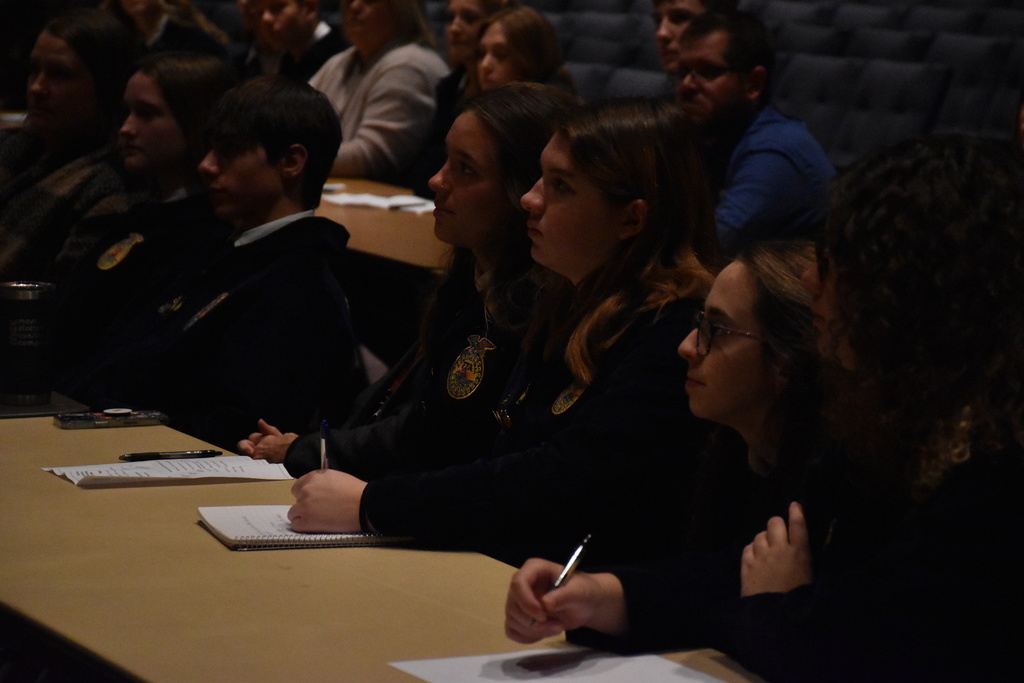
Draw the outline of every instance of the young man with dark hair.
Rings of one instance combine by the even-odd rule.
[[[279,74],[300,82],[307,82],[329,58],[345,49],[348,44],[341,32],[322,20],[319,11],[319,0],[258,0],[261,4],[261,19],[264,36],[273,49],[281,51],[282,55],[278,70]]]
[[[720,12],[736,10],[737,0],[656,0],[654,4],[653,19],[656,27],[655,38],[663,68],[670,74],[674,74],[678,65],[680,35],[694,18],[706,12]]]
[[[89,361],[64,382],[64,392],[97,408],[119,405],[163,410],[171,417],[171,426],[229,449],[261,418],[292,431],[309,430],[320,415],[343,417],[352,398],[365,384],[345,296],[339,283],[348,235],[342,226],[313,214],[340,141],[340,128],[331,103],[312,87],[277,76],[257,77],[228,92],[213,113],[208,130],[211,150],[198,166],[217,216],[237,227],[229,242],[215,253],[182,265],[182,276],[131,320],[120,321],[100,357]]]
[[[695,125],[704,144],[706,164],[716,205],[715,215],[721,249],[729,257],[751,242],[770,238],[814,236],[820,231],[825,216],[827,185],[835,171],[820,146],[801,121],[784,116],[770,104],[775,51],[769,31],[755,16],[744,12],[707,13],[694,18],[680,36],[679,47],[677,99]]]

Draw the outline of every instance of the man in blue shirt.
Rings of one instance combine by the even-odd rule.
[[[754,16],[745,12],[711,13],[696,16],[680,36],[678,70],[677,99],[697,128],[705,146],[705,159],[716,207],[715,215],[721,249],[729,257],[751,242],[764,239],[815,235],[821,229],[825,214],[828,182],[835,170],[803,122],[785,116],[769,104],[775,53],[768,29]]]

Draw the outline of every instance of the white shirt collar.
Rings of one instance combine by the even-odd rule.
[[[313,216],[315,212],[313,209],[297,213],[269,222],[246,231],[234,240],[234,246],[238,247],[250,244],[262,239],[296,221],[300,219]]]

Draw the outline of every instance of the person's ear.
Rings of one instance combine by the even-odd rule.
[[[789,359],[777,356],[771,360],[769,367],[769,381],[776,396],[780,395],[789,383],[792,367]]]
[[[305,166],[308,160],[308,152],[304,146],[299,144],[291,144],[276,164],[283,178],[294,180],[300,178],[305,170]]]
[[[745,76],[745,84],[744,95],[747,100],[753,103],[757,103],[766,89],[768,80],[768,74],[767,69],[763,66],[756,66]]]
[[[623,212],[618,237],[621,240],[626,240],[640,233],[647,222],[648,204],[644,199],[635,199],[626,206]]]

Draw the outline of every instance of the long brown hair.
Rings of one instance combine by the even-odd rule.
[[[574,287],[564,278],[554,278],[546,286],[547,294],[527,342],[533,344],[542,330],[548,329],[545,356],[563,352],[568,367],[578,381],[588,384],[602,355],[645,312],[659,309],[675,299],[688,297],[703,298],[710,287],[712,276],[704,264],[714,260],[717,251],[711,198],[700,157],[687,118],[674,103],[642,99],[600,102],[586,107],[557,133],[566,139],[573,168],[594,184],[612,205],[625,205],[639,198],[648,204],[645,224],[638,234],[622,242],[617,254]]]
[[[520,200],[540,176],[540,153],[556,129],[576,108],[575,100],[555,88],[533,83],[511,83],[487,92],[467,102],[462,112],[473,112],[485,129],[495,149],[507,200],[502,225],[492,227],[501,233],[488,254],[493,267],[480,294],[494,323],[522,334],[531,321],[536,299],[536,285],[532,274],[531,243],[526,230],[527,212],[521,207]],[[447,277],[467,271],[472,272],[473,256],[469,249],[455,248]],[[422,340],[424,345],[428,344],[434,307],[432,302],[425,317]]]
[[[181,52],[165,52],[145,56],[139,61],[137,71],[152,77],[185,137],[193,166],[198,165],[206,153],[204,131],[214,107],[222,95],[237,83],[237,75],[223,60],[216,57],[199,53]]]
[[[822,399],[820,359],[810,307],[812,296],[801,280],[803,273],[816,265],[814,243],[802,240],[754,242],[737,255],[737,261],[745,266],[755,285],[753,311],[763,343],[766,360],[780,368],[786,376],[786,386],[776,398],[767,415],[766,432],[779,449],[779,465],[785,467],[788,463],[798,467],[803,462],[787,463],[786,458],[795,457],[802,461],[811,445],[820,440]]]
[[[124,118],[123,97],[127,82],[133,72],[135,61],[142,52],[142,44],[131,31],[106,12],[98,9],[81,8],[68,11],[51,20],[44,28],[43,32],[65,41],[82,61],[92,76],[97,94],[97,103],[104,117],[107,129],[101,132],[104,138],[111,140],[116,137],[117,130]]]
[[[509,47],[509,56],[524,76],[523,80],[553,85],[571,93],[575,94],[571,76],[564,65],[561,44],[551,24],[540,12],[526,5],[505,8],[489,16],[482,24],[480,34],[481,38],[490,26],[499,25],[504,29]]]

